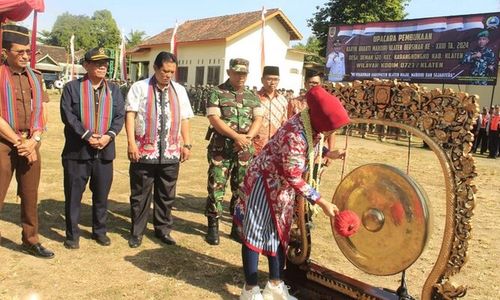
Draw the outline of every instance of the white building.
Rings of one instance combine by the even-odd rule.
[[[231,58],[244,58],[250,61],[247,85],[261,87],[261,11],[255,11],[230,15],[187,21],[179,26],[176,34],[178,63],[177,77],[179,82],[197,85],[211,84],[216,85],[221,83],[227,79],[226,71]],[[265,65],[275,65],[280,67],[280,88],[292,89],[296,91],[303,86],[303,71],[304,53],[290,48],[290,41],[303,39],[301,35],[280,9],[269,9],[265,15]],[[153,65],[156,55],[161,51],[170,51],[170,42],[173,28],[169,28],[164,31],[146,40],[127,53],[131,58],[129,75],[133,81],[153,75]]]

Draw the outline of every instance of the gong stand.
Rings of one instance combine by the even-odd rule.
[[[400,286],[397,290],[396,292],[399,297],[400,300],[415,300],[415,298],[414,298],[409,294],[406,282],[406,270],[401,271],[401,282]],[[409,175],[410,164],[411,152],[411,141],[412,135],[408,133],[408,144],[407,161],[407,165],[406,174]]]
[[[475,204],[476,187],[472,182],[477,175],[474,160],[469,153],[472,147],[473,135],[470,131],[479,111],[478,97],[462,92],[457,93],[450,89],[435,89],[430,91],[418,85],[386,80],[356,81],[347,85],[337,83],[332,88],[332,93],[340,99],[349,113],[353,125],[363,123],[400,128],[423,140],[436,155],[445,178],[445,222],[440,250],[429,273],[421,288],[420,299],[454,299],[462,297],[466,294],[467,286],[456,286],[450,278],[459,273],[467,260],[468,243],[471,236],[471,221]],[[338,270],[330,270],[313,262],[310,256],[311,250],[311,233],[307,225],[309,218],[305,213],[303,198],[298,200],[296,220],[292,227],[290,245],[287,254],[287,266],[285,272],[285,279],[299,299],[410,299],[406,287],[405,270],[417,259],[421,252],[413,250],[414,257],[408,263],[399,261],[385,269],[374,268],[369,261],[356,261],[346,255],[357,267],[370,274],[379,275],[396,274],[401,272],[401,285],[397,291],[375,287],[343,274]],[[398,223],[408,219],[425,221],[429,213],[418,204],[403,202],[403,208],[389,210],[384,208],[365,209],[362,218],[364,231],[389,230],[394,222]],[[387,165],[369,164],[352,171],[346,178],[353,172],[363,173],[372,169],[388,173],[383,176],[400,180],[422,199],[426,197],[416,182],[400,171]],[[412,242],[408,244],[418,250],[428,238],[426,228],[417,228],[418,235],[412,237]],[[344,254],[349,253],[350,240],[339,241],[334,233],[337,244]],[[353,241],[364,233],[361,229],[352,237]],[[400,226],[415,226],[420,222],[408,222]],[[342,180],[335,194],[336,197],[345,180]],[[407,236],[401,236],[396,242],[403,242]],[[366,251],[365,245],[360,244],[359,251]],[[352,195],[347,191],[339,199]],[[403,218],[397,214],[402,211]],[[357,205],[364,204],[358,200]]]

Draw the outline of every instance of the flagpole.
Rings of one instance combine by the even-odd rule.
[[[36,62],[36,53],[37,47],[36,43],[37,31],[37,12],[38,11],[34,10],[33,22],[32,27],[31,47],[32,56],[31,54],[30,65],[30,66],[33,70],[35,68]]]
[[[177,42],[176,37],[178,28],[178,24],[177,19],[172,33],[170,44],[170,51],[178,60],[177,53]],[[177,71],[174,75],[175,77],[175,81],[179,80],[178,79],[178,76]]]
[[[120,46],[120,55],[119,59],[120,69],[120,78],[121,80],[126,82],[127,80],[127,75],[126,54],[126,50],[125,35],[123,32],[125,31],[122,31],[122,40]]]
[[[266,11],[264,6],[262,7],[261,18],[261,74],[263,70],[263,69],[265,65],[265,15]]]

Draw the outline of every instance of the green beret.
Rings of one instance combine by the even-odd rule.
[[[489,31],[487,30],[482,30],[484,31],[480,31],[477,35],[478,38],[483,37],[489,37]]]

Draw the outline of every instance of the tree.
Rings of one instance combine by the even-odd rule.
[[[91,20],[88,16],[80,15],[72,15],[67,12],[57,17],[56,21],[54,24],[51,32],[45,31],[42,32],[43,37],[39,39],[47,45],[61,46],[69,49],[69,44],[72,33],[75,35],[75,49],[88,49],[95,46],[96,42],[95,36],[91,34]]]
[[[98,46],[112,49],[117,48],[121,41],[121,35],[115,20],[114,20],[110,11],[108,10],[95,11],[91,20],[91,26],[93,30],[93,34],[96,36],[97,44],[92,47]]]
[[[52,31],[42,31],[40,41],[48,45],[60,46],[69,49],[69,44],[71,35],[75,34],[75,49],[83,49],[87,50],[99,46],[112,48],[116,48],[119,44],[121,40],[119,31],[115,21],[108,10],[95,11],[93,18],[83,15],[73,15],[67,12],[57,17],[56,21],[53,26]]]
[[[126,48],[131,48],[139,44],[143,41],[146,36],[146,32],[145,31],[135,30],[131,30],[129,34],[125,37],[127,42]]]
[[[310,36],[307,40],[306,44],[299,43],[293,46],[294,49],[304,50],[302,51],[308,52],[308,54],[306,54],[304,58],[305,62],[324,63],[324,59],[322,55],[321,54],[321,43],[318,38],[314,36]]]
[[[329,27],[335,24],[345,24],[349,25],[358,23],[362,23],[378,21],[388,21],[401,20],[406,17],[405,8],[410,0],[330,0],[322,7],[316,6],[317,11],[313,14],[313,18],[307,20],[308,25],[320,42],[321,52],[323,55],[326,51],[327,40]]]

